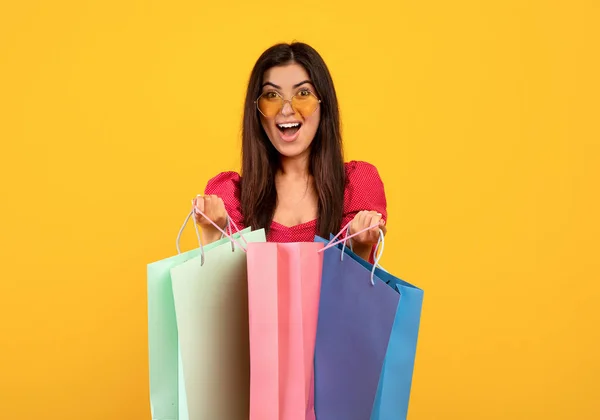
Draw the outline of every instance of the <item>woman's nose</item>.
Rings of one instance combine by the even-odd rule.
[[[295,112],[292,106],[290,101],[284,100],[283,103],[282,111],[282,115],[286,116],[295,114]]]

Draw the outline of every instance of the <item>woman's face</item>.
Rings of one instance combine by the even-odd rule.
[[[288,157],[297,157],[308,153],[320,122],[320,106],[315,89],[304,67],[295,63],[274,67],[266,71],[263,76],[261,96],[258,102],[262,125],[272,144],[281,155]]]

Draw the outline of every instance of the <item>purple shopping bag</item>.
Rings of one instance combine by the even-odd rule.
[[[367,420],[371,417],[380,378],[400,298],[399,294],[373,274],[370,270],[348,255],[343,259],[344,251],[337,246],[324,250],[323,271],[315,353],[315,411],[317,420]],[[327,243],[324,239],[316,237],[316,241]]]

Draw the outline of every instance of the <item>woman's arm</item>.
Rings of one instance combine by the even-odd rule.
[[[204,197],[197,197],[198,208],[222,229],[225,230],[227,226],[228,217],[240,230],[244,228],[242,222],[243,220],[239,198],[239,192],[241,176],[235,172],[230,171],[221,173],[209,180],[206,186]],[[218,240],[222,237],[222,233],[209,222],[197,214],[196,220],[202,229],[202,237],[204,246]]]
[[[343,226],[350,223],[350,234],[358,232],[373,225],[378,225],[369,231],[351,238],[353,251],[366,261],[373,262],[373,250],[379,239],[379,229],[386,233],[385,225],[387,220],[387,203],[384,185],[375,166],[366,162],[352,161],[347,164],[347,184],[345,194]]]

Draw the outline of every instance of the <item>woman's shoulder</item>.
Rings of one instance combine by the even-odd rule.
[[[347,183],[350,187],[354,184],[369,183],[375,182],[376,183],[381,183],[382,181],[378,170],[374,164],[364,161],[353,160],[345,163],[345,167]]]
[[[360,161],[351,161],[346,163],[346,182],[344,204],[344,214],[349,217],[362,210],[377,211],[387,218],[387,202],[384,184],[375,165],[368,162]]]
[[[240,186],[241,176],[237,172],[231,171],[224,171],[214,176],[207,182],[204,193],[206,195],[215,195],[222,199],[225,205],[226,210],[228,214],[240,229],[243,228],[243,217],[241,211]]]
[[[234,171],[225,171],[217,174],[208,180],[205,190],[205,195],[211,195],[209,194],[219,195],[224,191],[235,191],[239,189],[241,178],[240,174]]]
[[[225,172],[221,172],[214,176],[207,182],[204,193],[206,195],[215,195],[223,199],[227,207],[239,207],[240,203],[240,188],[241,176],[237,172],[231,171],[227,171]]]

